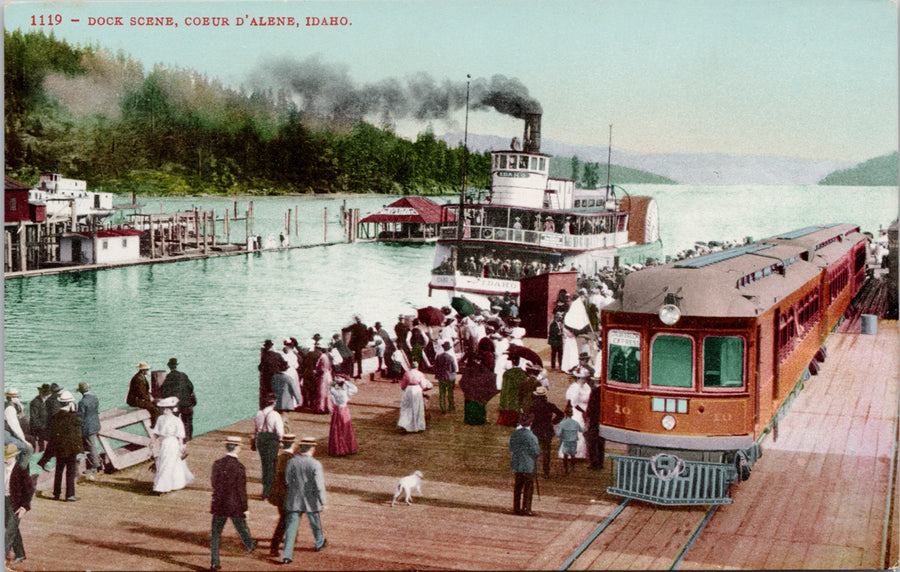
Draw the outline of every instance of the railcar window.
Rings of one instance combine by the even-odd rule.
[[[743,387],[744,346],[742,338],[733,336],[722,337],[718,336],[709,336],[704,339],[703,351],[704,377],[704,387]]]
[[[621,330],[610,330],[609,335],[609,367],[608,380],[638,385],[640,384],[640,334]]]
[[[691,339],[685,336],[659,335],[653,341],[651,348],[651,364],[650,381],[651,385],[660,386],[690,388],[693,384],[693,343]]]

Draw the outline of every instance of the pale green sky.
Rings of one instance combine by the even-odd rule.
[[[287,56],[301,60],[318,53],[323,63],[345,66],[349,78],[359,86],[427,71],[437,82],[502,75],[520,80],[543,106],[543,138],[577,144],[607,144],[608,126],[613,123],[614,146],[633,153],[706,152],[862,161],[898,149],[898,10],[893,0],[467,0],[276,2],[246,0],[241,2],[7,2],[4,13],[6,30],[45,29],[74,44],[97,43],[113,51],[122,50],[149,67],[156,63],[192,68],[236,86],[267,58]],[[522,134],[521,122],[490,110],[470,113],[469,132],[509,137]],[[237,16],[294,16],[302,22],[298,28],[235,26]],[[127,25],[131,16],[172,16],[178,28],[148,28]],[[229,27],[191,27],[183,22],[188,15],[229,17]],[[306,17],[346,16],[351,26],[306,27]],[[88,26],[88,17],[123,16],[125,26]],[[31,26],[32,16],[61,14],[63,22],[57,26]],[[435,133],[462,131],[463,114],[457,112],[455,124],[432,122]],[[423,130],[424,124],[402,122],[397,127],[406,136]]]

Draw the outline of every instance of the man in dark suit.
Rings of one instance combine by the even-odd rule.
[[[272,349],[274,345],[270,339],[266,339],[260,351],[260,361],[258,368],[260,372],[259,391],[259,407],[264,408],[269,397],[275,397],[271,385],[272,376],[280,371],[277,367],[277,360],[282,359],[278,352]]]
[[[281,562],[288,563],[292,561],[295,542],[301,514],[306,513],[314,538],[316,552],[328,545],[322,531],[319,513],[325,508],[325,496],[324,475],[321,463],[313,458],[316,442],[314,438],[306,437],[299,442],[299,454],[294,455],[288,463],[285,476],[287,491],[284,506],[286,517],[286,525],[285,540]]]
[[[550,347],[550,368],[553,369],[560,365],[561,368],[562,358],[563,334],[563,320],[564,314],[560,312],[554,312],[554,318],[549,325],[548,332],[548,344]]]
[[[168,360],[167,365],[170,370],[165,379],[161,387],[160,391],[163,398],[174,396],[178,398],[178,414],[184,424],[186,436],[185,442],[190,441],[192,437],[192,427],[193,409],[196,404],[196,399],[193,386],[187,375],[177,370],[178,362],[174,357]]]
[[[94,394],[90,392],[89,383],[81,382],[78,386],[78,392],[82,394],[82,399],[78,402],[77,412],[81,420],[81,429],[83,448],[87,455],[85,474],[92,474],[100,471],[102,467],[97,446],[97,436],[101,428],[99,417],[99,398]]]
[[[354,355],[354,360],[356,364],[356,370],[355,375],[351,367],[349,372],[356,379],[360,379],[362,372],[362,351],[367,345],[369,340],[367,327],[361,320],[361,316],[357,315],[354,318],[354,322],[350,327],[350,337],[347,345]]]
[[[210,571],[220,570],[219,548],[221,536],[226,520],[230,518],[240,537],[248,553],[252,553],[258,542],[252,539],[246,520],[248,505],[246,490],[246,473],[244,467],[237,458],[241,448],[242,438],[229,436],[225,441],[226,455],[213,463],[211,476],[212,498],[210,511],[212,515],[212,525],[210,545],[211,559]]]
[[[536,462],[541,453],[540,445],[536,436],[532,433],[530,428],[532,417],[531,413],[526,413],[521,416],[518,426],[511,436],[509,442],[509,447],[511,454],[511,468],[515,474],[514,491],[514,513],[532,517],[532,499],[535,482]]]
[[[75,484],[77,468],[77,455],[83,451],[81,421],[76,411],[75,400],[71,393],[63,389],[59,394],[59,398],[62,408],[51,417],[49,423],[50,438],[48,447],[38,464],[43,470],[49,458],[56,457],[56,464],[53,491],[53,499],[60,500],[62,479],[64,474],[66,479],[66,493],[65,500],[70,502],[79,500],[75,495]]]
[[[149,381],[146,374],[150,371],[150,366],[144,362],[140,362],[137,367],[138,371],[131,379],[128,393],[126,399],[126,403],[130,406],[144,409],[149,412],[151,426],[155,426],[158,417],[160,413],[151,396]]]
[[[35,491],[34,479],[30,477],[28,470],[15,460],[20,451],[14,444],[10,443],[5,445],[5,549],[7,556],[12,549],[14,559],[6,562],[16,564],[25,560],[25,553],[23,541],[19,528],[19,521],[31,507],[31,501]]]
[[[33,445],[36,452],[42,451],[46,448],[47,444],[49,416],[47,406],[51,394],[50,385],[45,383],[38,388],[39,394],[29,403],[29,428],[31,435]]]
[[[554,425],[558,423],[565,417],[563,412],[554,404],[548,400],[546,387],[541,386],[534,389],[532,396],[532,402],[528,410],[532,416],[531,430],[538,440],[541,449],[544,478],[550,478],[551,446],[552,440],[555,435]]]

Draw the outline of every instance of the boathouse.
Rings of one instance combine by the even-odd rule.
[[[429,242],[436,241],[441,223],[452,222],[456,217],[451,213],[445,213],[451,218],[442,220],[441,206],[424,197],[403,197],[378,211],[361,219],[358,224],[358,235],[361,240],[371,240],[385,242]]]
[[[130,229],[110,229],[90,232],[74,232],[63,235],[60,239],[60,262],[79,264],[101,264],[131,262],[140,260],[140,237],[143,233],[139,231]]]

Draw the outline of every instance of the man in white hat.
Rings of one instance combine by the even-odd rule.
[[[246,472],[244,466],[238,459],[242,443],[242,437],[229,436],[224,441],[226,454],[213,464],[211,477],[212,491],[212,498],[210,511],[212,515],[212,525],[210,545],[211,559],[210,571],[220,570],[219,548],[222,532],[227,519],[231,520],[239,535],[248,553],[252,553],[257,545],[257,541],[252,539],[246,520],[248,509],[246,489]]]
[[[155,426],[159,411],[152,398],[147,374],[150,370],[150,366],[146,362],[142,362],[137,365],[137,373],[132,377],[128,393],[126,399],[126,403],[130,406],[145,409],[150,413],[151,426]]]
[[[62,480],[64,473],[66,480],[66,491],[65,500],[70,502],[79,500],[75,495],[75,482],[77,475],[77,456],[82,452],[83,448],[81,421],[76,411],[75,399],[69,391],[63,389],[58,396],[62,408],[52,416],[49,422],[50,441],[48,447],[39,463],[43,469],[49,457],[56,457],[56,466],[54,478],[53,496],[54,500],[60,500]]]
[[[24,443],[27,442],[24,430],[22,426],[25,421],[24,410],[20,402],[19,395],[19,391],[15,388],[8,388],[5,392],[5,405],[4,412],[5,430],[9,432],[12,436]]]
[[[322,549],[328,544],[322,532],[320,512],[325,509],[325,494],[324,475],[321,463],[313,457],[316,442],[314,438],[306,437],[299,442],[298,454],[294,455],[288,463],[285,476],[287,490],[285,503],[286,523],[285,541],[281,562],[286,563],[292,562],[294,546],[301,515],[306,512],[314,538],[316,552]]]

